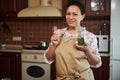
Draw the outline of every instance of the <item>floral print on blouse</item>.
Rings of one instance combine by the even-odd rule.
[[[92,52],[95,56],[99,58],[99,63],[95,65],[91,65],[91,67],[100,67],[102,63],[101,60],[100,53],[99,55],[97,44],[97,40],[96,36],[92,33],[86,30],[85,27],[82,27],[81,33],[81,37],[84,37],[85,43],[86,41],[87,46],[91,48]],[[77,38],[78,35],[77,30],[74,34],[70,34],[67,32],[67,28],[62,28],[64,29],[58,29],[55,31],[53,32],[56,33],[57,33],[66,37],[73,38]],[[55,60],[51,61],[48,61],[46,57],[45,56],[46,52],[44,54],[44,58],[46,63],[50,64]],[[48,49],[46,51],[49,49],[49,46]]]

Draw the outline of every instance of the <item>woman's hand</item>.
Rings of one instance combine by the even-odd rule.
[[[84,41],[84,44],[82,45],[78,45],[78,42],[75,42],[75,47],[79,50],[84,51],[85,55],[86,54],[88,61],[91,65],[95,65],[99,63],[99,59],[93,54],[91,50]]]
[[[85,52],[89,50],[89,47],[88,49],[86,42],[85,44],[85,41],[83,45],[78,45],[78,41],[76,41],[75,44],[75,46],[78,50],[83,51]]]
[[[51,43],[56,46],[59,44],[60,40],[60,35],[57,31],[57,26],[55,26],[52,28],[53,34],[51,37]]]
[[[60,41],[60,37],[59,34],[55,34],[55,32],[51,37],[51,41],[53,45],[57,46],[58,45]]]

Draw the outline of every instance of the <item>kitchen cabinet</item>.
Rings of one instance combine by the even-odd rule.
[[[55,80],[56,78],[56,72],[55,63],[54,61],[51,65],[51,80]]]
[[[109,59],[110,61],[109,56],[103,56],[101,57],[102,61],[102,66],[98,68],[92,68],[94,74],[95,80],[109,80]],[[55,63],[56,62],[52,63],[51,72],[51,80],[55,80],[56,76],[55,77],[56,73],[55,68]]]
[[[9,78],[11,80],[21,80],[21,54],[17,52],[0,52],[0,80],[5,79],[6,80],[6,78]]]
[[[109,80],[109,60],[110,60],[109,56],[103,56],[101,57],[102,61],[102,66],[99,68],[92,68],[95,78],[95,80]]]
[[[0,17],[16,17],[19,10],[20,11],[22,9],[27,6],[27,0],[0,0]]]
[[[110,0],[86,0],[86,16],[95,16],[93,17],[100,16],[110,16]]]

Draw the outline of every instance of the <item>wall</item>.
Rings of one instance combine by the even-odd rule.
[[[46,19],[42,18],[44,19],[34,20],[35,19],[31,20],[22,20],[12,21],[8,21],[6,22],[9,26],[11,33],[12,34],[6,34],[3,30],[2,26],[3,22],[0,22],[0,42],[1,44],[3,40],[4,41],[8,43],[6,44],[18,44],[22,45],[27,44],[35,45],[39,43],[38,42],[42,40],[48,42],[50,41],[50,37],[52,32],[52,27],[56,25],[57,26],[63,28],[61,27],[66,25],[65,24],[64,22],[66,22],[62,19],[51,19],[53,18],[49,19],[50,18]],[[13,41],[12,38],[14,36],[21,36],[22,38],[22,40],[20,41]]]
[[[50,41],[50,37],[52,33],[52,27],[56,25],[57,26],[59,27],[57,28],[61,28],[67,26],[65,22],[64,18],[41,18],[39,19],[27,19],[11,20],[5,21],[9,26],[11,33],[12,34],[5,34],[7,33],[3,32],[3,28],[1,27],[3,23],[4,22],[0,21],[0,42],[1,44],[3,40],[4,41],[8,44],[13,44],[28,45],[28,44],[33,45],[37,45],[39,41],[43,40],[44,41],[48,42]],[[95,34],[99,34],[100,26],[101,28],[103,23],[109,24],[109,23],[109,21],[105,20],[85,20],[82,22],[82,26],[86,26],[86,29],[94,33]],[[14,36],[21,36],[22,38],[22,40],[20,41],[13,41],[12,38]],[[109,29],[109,26],[108,24],[108,26]],[[108,30],[110,29],[107,30],[110,31]]]

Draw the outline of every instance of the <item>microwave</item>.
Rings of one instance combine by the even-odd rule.
[[[109,44],[107,43],[109,43],[108,39],[108,35],[96,35],[98,48],[98,51],[102,53],[103,52],[108,52],[109,51],[108,48]]]

